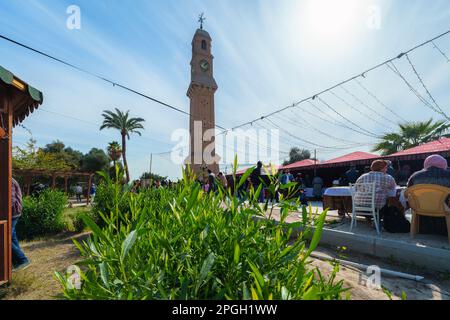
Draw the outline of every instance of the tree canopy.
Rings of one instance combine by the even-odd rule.
[[[450,137],[449,133],[450,123],[443,121],[434,121],[431,119],[427,121],[415,122],[410,122],[402,124],[399,124],[399,131],[395,132],[387,133],[381,137],[379,142],[374,146],[373,151],[380,151],[382,155],[387,155],[395,153],[399,151],[411,148],[429,142],[439,139],[441,137]]]
[[[289,153],[289,160],[284,161],[283,165],[288,165],[302,160],[309,159],[311,158],[311,154],[309,150],[303,149],[301,149],[297,147],[292,147]]]

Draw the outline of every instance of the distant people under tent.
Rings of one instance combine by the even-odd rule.
[[[323,195],[323,188],[324,182],[322,178],[318,176],[315,176],[312,182],[313,190],[313,196],[315,200],[321,200]]]
[[[260,179],[262,175],[262,167],[263,165],[261,161],[258,161],[256,168],[253,170],[250,176],[251,183],[255,191],[256,193],[256,191],[262,183]],[[258,201],[261,203],[263,203],[265,201],[264,196],[264,184],[259,195]]]
[[[397,184],[401,186],[406,186],[411,175],[412,174],[411,169],[409,165],[405,164],[398,171],[395,176]]]
[[[356,182],[360,175],[359,171],[357,170],[355,166],[351,166],[349,170],[345,173],[345,177],[346,179],[345,185],[352,184],[353,184]]]

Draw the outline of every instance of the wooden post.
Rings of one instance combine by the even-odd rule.
[[[68,194],[68,176],[65,176],[64,179],[64,189],[66,194]]]
[[[31,186],[32,178],[31,176],[28,176],[23,180],[26,181],[25,193],[27,197],[28,196],[30,195],[30,190]]]
[[[3,114],[3,118],[7,137],[0,140],[0,225],[0,284],[6,282],[4,281],[10,282],[12,278],[12,252],[11,247],[12,225],[12,139],[13,113],[11,99],[6,93],[0,101],[2,109],[7,112]]]
[[[56,187],[56,176],[54,173],[52,176],[52,189],[54,190]]]
[[[87,198],[87,205],[89,205],[90,201],[90,193],[92,185],[92,174],[90,174],[88,179],[88,183]]]

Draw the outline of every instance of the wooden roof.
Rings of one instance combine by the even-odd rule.
[[[1,66],[0,67],[0,90],[5,92],[12,99],[13,111],[13,122],[14,126],[21,122],[43,102],[43,95],[40,91],[29,85]]]

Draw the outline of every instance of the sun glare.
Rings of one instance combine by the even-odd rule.
[[[302,36],[299,40],[303,45],[307,44],[322,48],[333,47],[343,42],[349,42],[355,39],[355,37],[365,26],[363,17],[367,10],[364,9],[364,1],[356,0],[308,0],[300,3],[296,9],[296,32]]]

